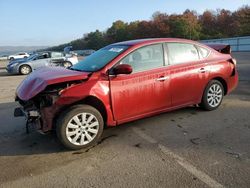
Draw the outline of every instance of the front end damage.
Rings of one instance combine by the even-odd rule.
[[[14,117],[22,116],[26,116],[26,132],[29,133],[30,131],[37,130],[42,133],[48,132],[53,129],[53,120],[57,113],[64,108],[65,108],[65,104],[71,104],[80,99],[69,98],[61,100],[60,96],[63,91],[81,83],[85,80],[76,80],[78,81],[73,81],[55,84],[49,85],[41,92],[35,96],[28,100],[23,100],[16,96],[15,100],[19,102],[20,106],[14,110]]]

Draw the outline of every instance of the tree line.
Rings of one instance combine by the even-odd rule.
[[[128,40],[144,38],[151,38],[172,37],[185,38],[195,40],[221,38],[250,35],[250,6],[246,5],[233,12],[225,9],[219,9],[215,11],[211,10],[207,10],[200,14],[195,11],[188,9],[181,14],[174,14],[168,15],[167,13],[155,12],[150,20],[146,21],[136,21],[127,23],[120,20],[116,21],[105,31],[101,31],[97,30],[86,34],[81,38],[58,46],[52,47],[46,50],[54,50],[61,51],[66,46],[72,46],[74,50],[92,49],[96,50],[106,45],[117,42]]]

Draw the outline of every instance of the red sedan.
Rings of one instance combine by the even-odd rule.
[[[16,99],[21,104],[20,108],[15,109],[15,116],[27,115],[27,131],[32,124],[38,129],[45,132],[55,129],[59,139],[63,145],[70,149],[79,149],[89,147],[96,143],[102,134],[104,126],[113,126],[168,111],[196,104],[206,110],[214,110],[220,106],[224,95],[229,94],[238,84],[238,74],[236,68],[236,62],[231,56],[229,46],[218,45],[212,48],[194,41],[179,39],[165,38],[167,39],[147,39],[128,41],[109,45],[97,51],[82,61],[68,69],[60,68],[46,68],[33,72],[18,86]]]

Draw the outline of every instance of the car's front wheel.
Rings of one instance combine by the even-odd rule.
[[[69,149],[76,150],[78,149],[87,148],[96,144],[102,134],[104,125],[103,118],[99,111],[91,106],[87,105],[78,105],[70,108],[59,116],[56,129],[57,135],[59,139],[64,146]]]
[[[200,105],[203,109],[208,110],[214,110],[219,107],[222,102],[224,94],[224,88],[221,82],[217,80],[211,80],[206,87],[204,92],[203,95],[202,100]]]
[[[32,70],[30,66],[28,65],[22,65],[19,70],[19,73],[23,75],[25,75],[29,74]]]

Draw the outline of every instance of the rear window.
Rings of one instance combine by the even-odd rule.
[[[62,54],[64,53],[59,52],[51,52],[51,58],[56,58],[65,56]]]

